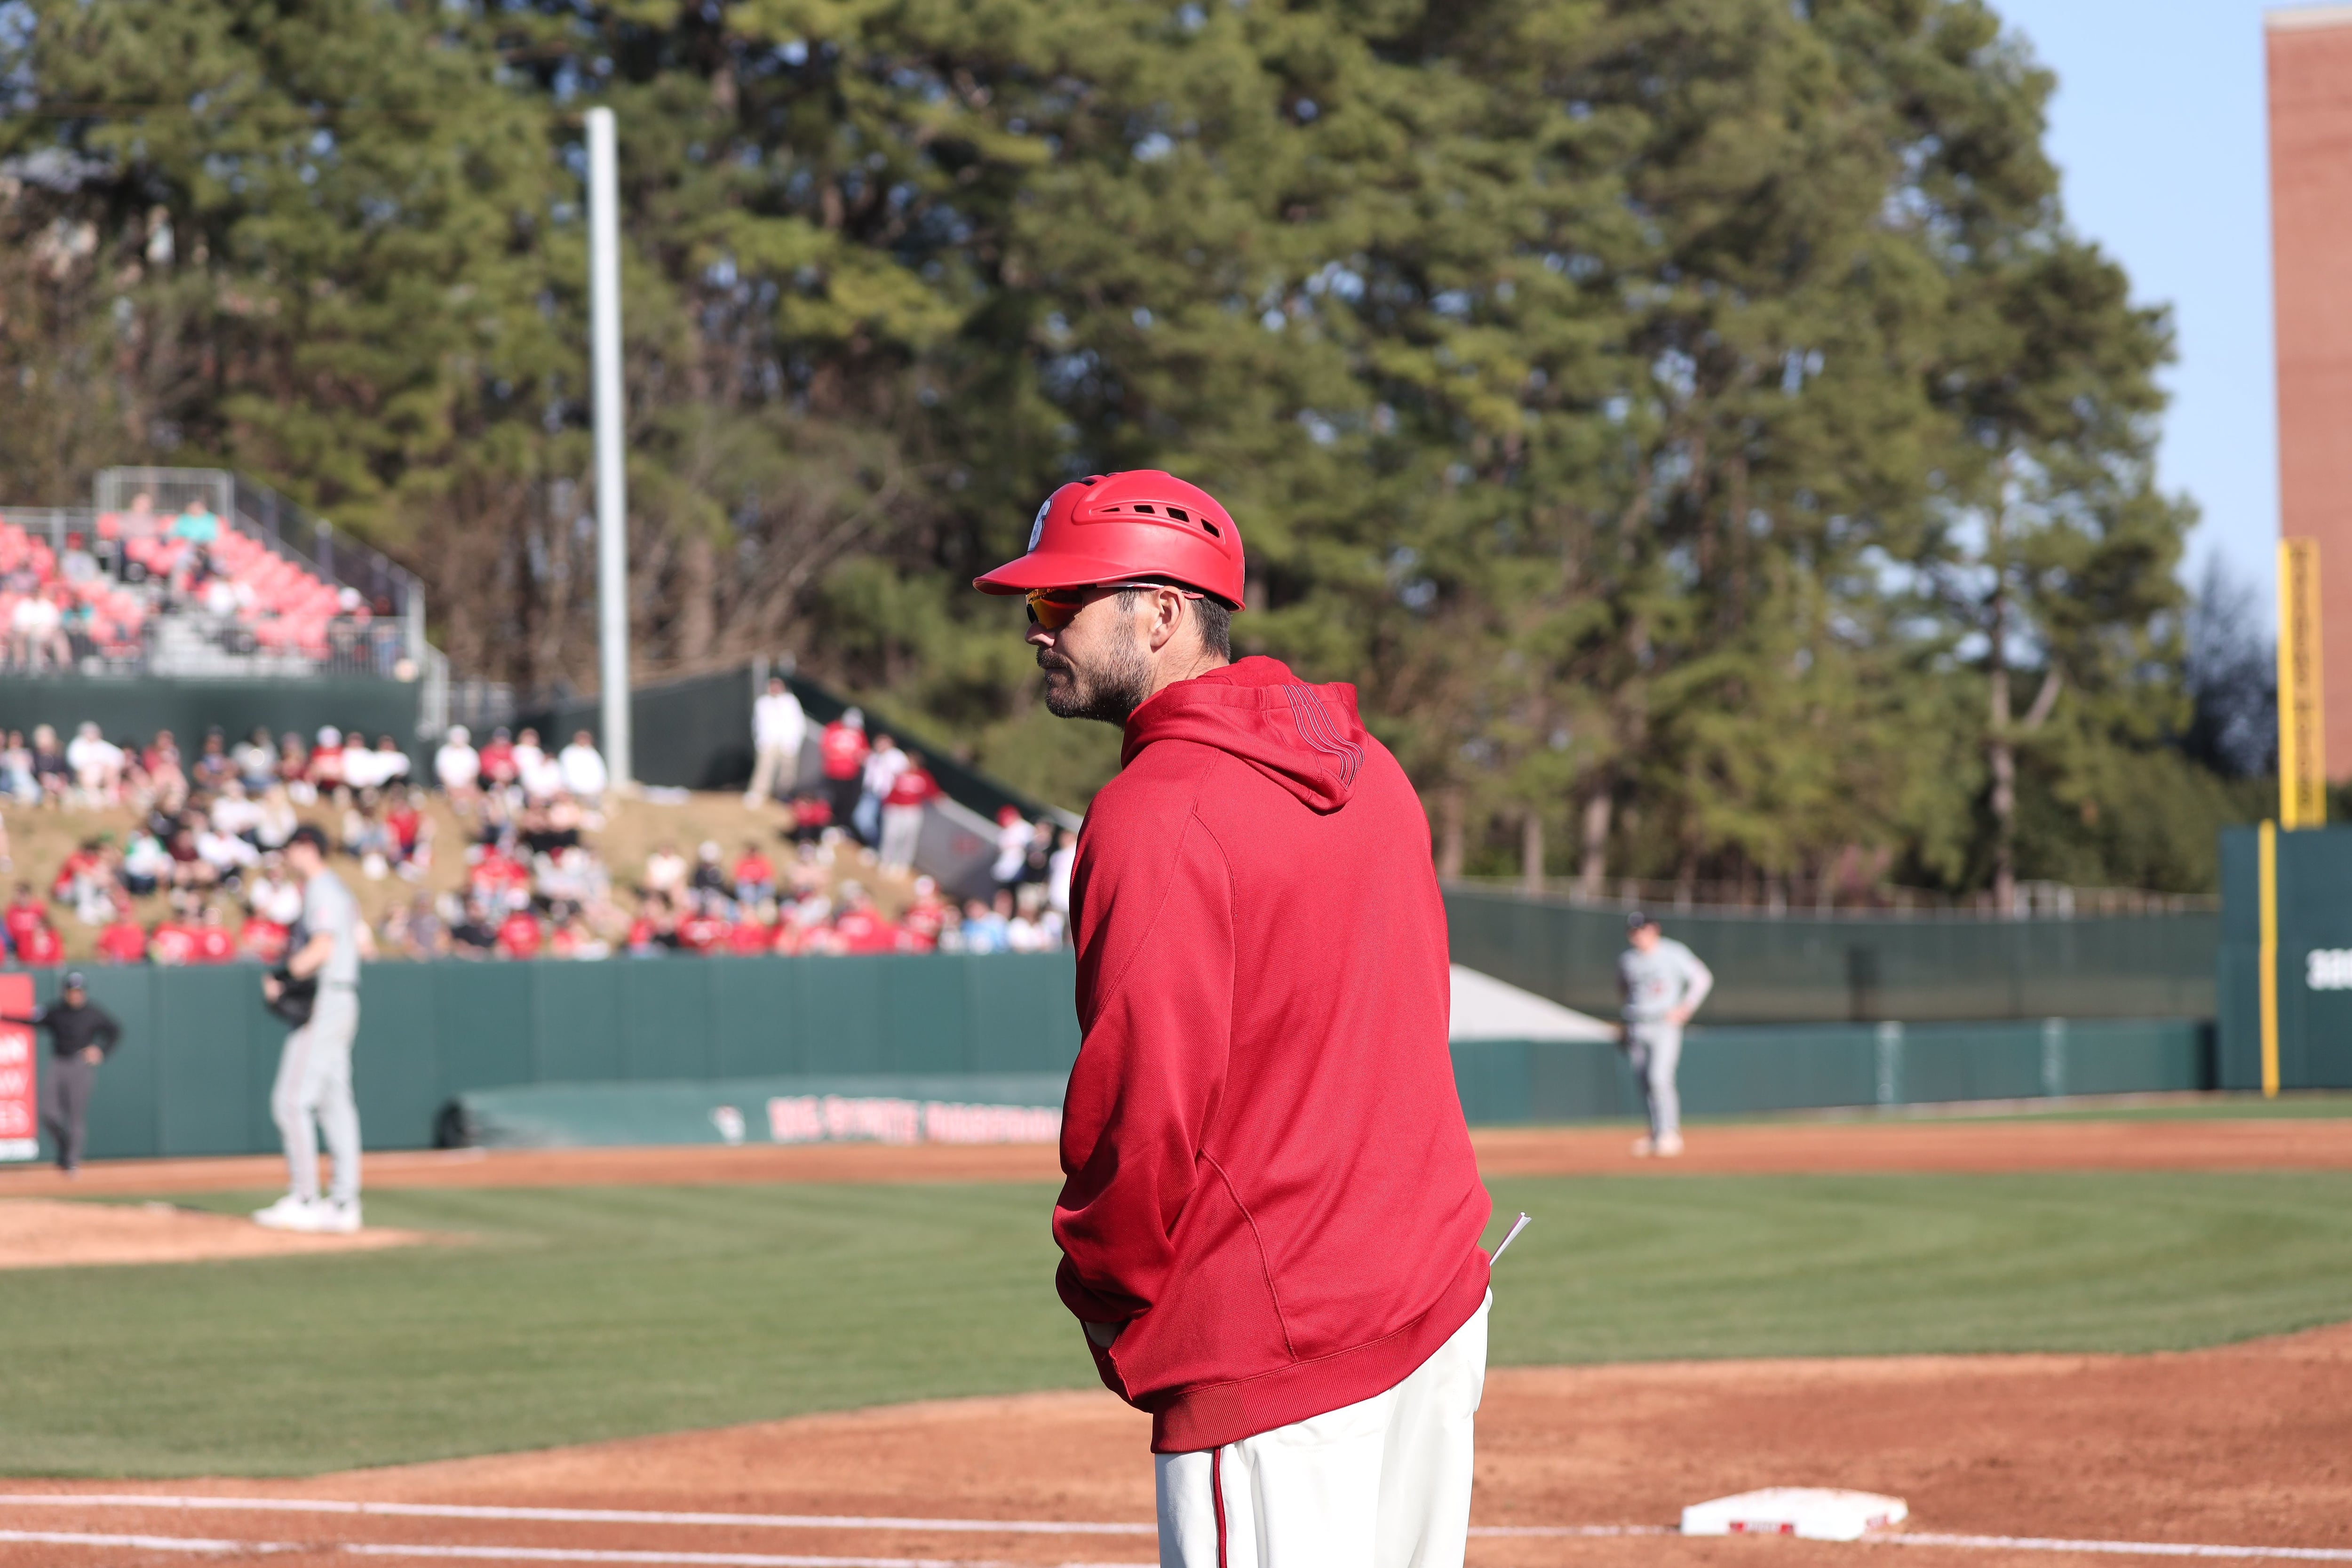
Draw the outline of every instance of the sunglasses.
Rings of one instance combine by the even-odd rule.
[[[1136,582],[1109,584],[1096,584],[1073,587],[1033,589],[1026,595],[1029,624],[1055,633],[1066,628],[1084,607],[1102,593],[1120,589],[1163,588],[1178,593],[1187,599],[1202,599],[1205,595],[1171,584],[1150,582]]]

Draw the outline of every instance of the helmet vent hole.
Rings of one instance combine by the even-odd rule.
[[[1203,518],[1200,523],[1212,536],[1222,538],[1222,533],[1215,524]]]
[[[1153,507],[1148,504],[1137,503],[1131,508],[1134,512],[1144,515],[1156,515]]]
[[[1186,511],[1171,505],[1166,508],[1166,512],[1169,517],[1179,521],[1191,521]]]

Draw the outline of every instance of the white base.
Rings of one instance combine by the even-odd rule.
[[[1897,1523],[1907,1518],[1907,1505],[1900,1498],[1845,1489],[1783,1487],[1764,1489],[1690,1505],[1683,1512],[1680,1532],[1688,1535],[1775,1534],[1821,1540],[1853,1541],[1869,1531]]]
[[[39,1152],[38,1141],[34,1139],[0,1139],[0,1161],[26,1161],[37,1159]]]

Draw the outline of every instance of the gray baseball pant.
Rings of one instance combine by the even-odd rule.
[[[1682,1043],[1682,1026],[1664,1020],[1629,1023],[1625,1026],[1625,1050],[1642,1091],[1653,1140],[1678,1134],[1680,1111],[1676,1077]]]
[[[356,1200],[360,1191],[361,1131],[352,1087],[352,1048],[360,1016],[356,989],[346,985],[320,985],[310,1021],[288,1035],[273,1089],[270,1108],[280,1134],[289,1170],[289,1189],[297,1198],[314,1199],[319,1195],[317,1132],[321,1128],[333,1163],[331,1199],[341,1204]]]
[[[78,1055],[51,1058],[41,1090],[40,1121],[57,1143],[57,1165],[67,1171],[78,1169],[83,1151],[86,1112],[98,1068]]]

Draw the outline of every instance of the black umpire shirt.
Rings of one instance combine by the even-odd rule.
[[[119,1042],[121,1031],[118,1022],[105,1010],[89,1002],[78,1006],[61,1000],[37,1009],[30,1016],[5,1016],[5,1022],[48,1028],[51,1034],[54,1055],[62,1058],[77,1056],[84,1049],[94,1045],[104,1054],[110,1054]]]

